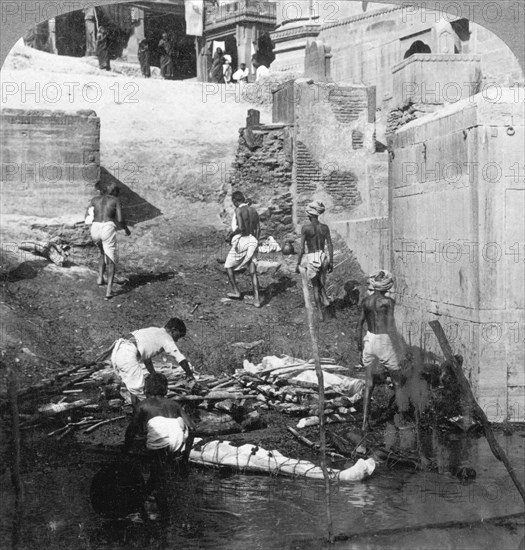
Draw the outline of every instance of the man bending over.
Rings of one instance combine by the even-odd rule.
[[[131,396],[131,404],[136,407],[140,401],[145,399],[144,387],[146,371],[152,374],[156,374],[152,361],[153,357],[163,352],[172,356],[183,369],[190,380],[194,378],[191,368],[187,360],[177,347],[176,342],[186,335],[186,327],[183,321],[177,318],[171,318],[163,328],[151,327],[132,332],[130,338],[117,340],[114,345],[111,357],[111,363],[121,378]]]
[[[228,297],[234,299],[242,299],[242,294],[237,285],[235,277],[235,272],[248,267],[252,282],[254,297],[253,305],[256,307],[261,307],[259,296],[259,291],[257,273],[256,269],[257,265],[256,255],[260,232],[260,226],[258,213],[255,209],[247,204],[244,196],[240,191],[235,191],[232,195],[232,201],[236,209],[232,221],[232,231],[229,235],[227,240],[231,241],[231,248],[225,262],[225,267],[233,292],[228,294]]]
[[[363,300],[360,318],[358,322],[357,333],[357,349],[362,352],[362,360],[366,370],[366,381],[364,403],[363,431],[367,430],[370,401],[375,382],[374,377],[379,366],[387,370],[393,382],[397,394],[400,384],[400,367],[396,349],[398,341],[395,325],[394,312],[395,303],[393,299],[385,295],[392,288],[394,281],[392,276],[388,271],[379,270],[370,275],[369,282],[369,290],[373,292]],[[365,321],[367,325],[367,331],[364,340],[362,336],[363,328]]]
[[[189,432],[194,430],[194,424],[181,406],[176,402],[166,398],[168,383],[167,378],[161,374],[155,373],[147,376],[145,383],[145,389],[146,399],[136,408],[131,422],[126,431],[125,438],[124,452],[128,454],[137,433],[145,433],[147,437],[146,445],[151,461],[150,474],[146,487],[146,498],[154,492],[161,512],[165,513],[167,509],[167,476],[170,464],[175,457],[180,456],[186,465],[193,442],[193,435]]]
[[[322,319],[324,320],[324,308],[331,304],[326,292],[326,275],[333,270],[333,248],[330,231],[328,226],[319,222],[319,216],[323,214],[325,210],[324,204],[319,201],[312,201],[305,210],[310,222],[302,227],[301,243],[297,263],[296,272],[299,273],[299,269],[304,256],[307,275],[312,282],[314,301]],[[325,246],[328,250],[328,255],[325,253]],[[308,251],[305,255],[305,245]]]

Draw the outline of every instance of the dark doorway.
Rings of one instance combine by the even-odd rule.
[[[86,47],[86,39],[85,16],[83,11],[78,10],[55,18],[56,43],[57,53],[61,55],[77,57],[81,57],[85,55]]]
[[[404,56],[404,59],[406,59],[412,55],[420,53],[431,53],[431,49],[428,45],[423,42],[419,40],[413,43],[407,51]]]
[[[144,27],[145,37],[148,42],[150,49],[150,61],[152,66],[160,67],[160,51],[158,46],[163,33],[167,33],[176,46],[176,53],[174,57],[175,73],[177,79],[191,78],[196,77],[196,54],[194,38],[186,35],[185,22],[183,17],[171,14],[151,14],[146,12]]]
[[[235,35],[230,35],[225,38],[225,53],[230,55],[232,59],[232,69],[234,73],[237,70],[238,66],[238,58],[237,43]]]

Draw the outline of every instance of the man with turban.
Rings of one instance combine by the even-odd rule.
[[[399,387],[400,373],[400,368],[396,350],[397,338],[394,316],[395,300],[385,295],[393,287],[394,281],[392,274],[385,270],[378,270],[369,276],[369,290],[371,294],[365,298],[362,304],[362,309],[357,329],[357,343],[358,349],[362,354],[362,360],[366,370],[366,381],[364,403],[363,432],[367,427],[370,402],[374,384],[374,376],[378,374],[377,369],[381,367],[387,370],[397,391]],[[362,336],[363,328],[365,321],[367,325],[367,331],[364,340]]]
[[[304,263],[303,267],[312,283],[315,304],[319,311],[322,320],[324,320],[324,308],[330,305],[330,301],[327,295],[325,287],[327,273],[332,272],[333,262],[333,248],[330,231],[329,227],[325,224],[320,223],[318,217],[324,213],[325,207],[323,203],[319,201],[313,201],[307,205],[305,210],[310,222],[302,227],[301,244],[298,256],[296,271],[298,274],[304,257]],[[308,251],[305,255],[305,244]],[[328,256],[325,251],[326,247],[328,250]]]

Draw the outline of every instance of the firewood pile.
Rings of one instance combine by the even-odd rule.
[[[168,378],[168,397],[188,406],[197,420],[197,436],[210,436],[238,433],[266,427],[264,411],[271,409],[299,419],[298,428],[316,425],[318,421],[318,387],[313,362],[285,356],[281,357],[265,357],[260,365],[254,365],[248,361],[232,375],[217,376],[196,374],[196,381],[186,380],[182,369],[167,362],[158,362],[154,367]],[[68,369],[32,388],[27,388],[19,393],[19,399],[26,404],[24,411],[30,410],[31,414],[22,414],[23,428],[45,427],[50,437],[61,439],[73,432],[91,433],[102,426],[123,420],[131,414],[131,407],[127,406],[121,381],[107,362],[94,362]],[[362,396],[364,381],[347,377],[345,368],[337,365],[330,359],[323,359],[324,384],[327,398],[325,409],[328,423],[354,421],[354,405]]]

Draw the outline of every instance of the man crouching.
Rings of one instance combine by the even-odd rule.
[[[146,444],[151,461],[150,474],[146,487],[146,498],[155,493],[156,500],[161,514],[166,515],[168,510],[167,501],[167,478],[169,467],[174,458],[181,457],[183,464],[187,464],[194,437],[191,432],[194,428],[194,424],[179,404],[166,398],[168,383],[167,379],[164,375],[156,373],[147,376],[145,383],[145,389],[146,399],[139,404],[135,409],[133,418],[126,431],[125,438],[124,452],[128,453],[136,435],[140,432],[145,433],[147,437]]]

